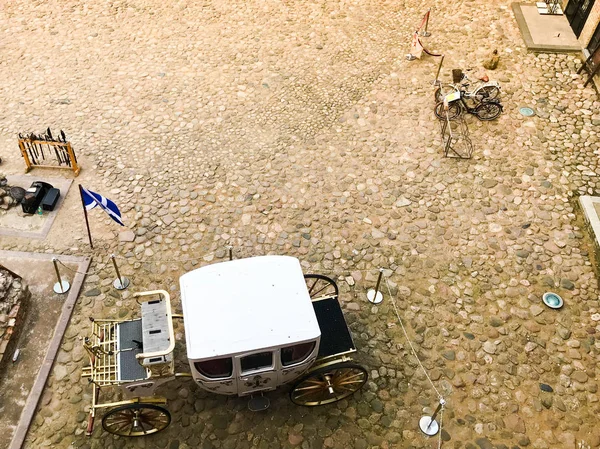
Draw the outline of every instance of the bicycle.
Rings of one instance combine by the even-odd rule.
[[[457,70],[457,74],[453,69],[453,75],[454,83],[440,84],[433,94],[437,103],[442,102],[445,96],[453,92],[464,91],[464,96],[468,98],[480,95],[491,100],[497,99],[499,97],[501,89],[497,81],[489,81],[487,75],[478,79],[475,83],[475,87],[470,91],[466,90],[471,86],[471,81],[466,74],[461,71]]]
[[[465,111],[474,115],[480,120],[485,121],[491,121],[498,117],[503,112],[503,105],[496,99],[491,99],[483,94],[474,95],[470,94],[469,96],[465,95],[465,91],[459,90],[449,94],[444,97],[443,101],[437,103],[434,109],[434,113],[439,119],[444,120],[448,119],[452,120],[458,117]],[[466,100],[476,101],[475,106],[469,106]]]

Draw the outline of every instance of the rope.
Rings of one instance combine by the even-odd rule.
[[[208,256],[215,256],[215,253],[208,253],[210,254],[205,254],[201,256],[196,256],[192,257],[171,259],[155,258],[144,258],[141,260],[133,259],[134,262],[139,262],[143,263],[148,262],[161,262],[165,263],[176,262],[185,262],[195,260],[202,260]],[[119,259],[127,261],[133,258],[127,258],[123,256],[119,255],[115,255],[115,259]],[[226,256],[228,260],[228,256],[226,255]]]
[[[206,257],[211,256],[217,260],[216,251],[214,252],[191,257],[171,259],[155,258],[143,258],[141,261],[133,258],[127,258],[121,255],[115,255],[115,259],[118,259],[126,261],[133,261],[139,263],[146,263],[151,262],[160,263],[183,262],[197,260],[195,261],[210,262],[204,260]],[[309,267],[312,270],[317,270],[321,272],[343,276],[351,276],[351,272],[358,272],[362,273],[377,272],[378,274],[378,269],[365,269],[361,270],[355,269],[350,270],[348,269],[337,272],[332,268],[326,268],[319,265]],[[237,260],[242,258],[263,256],[266,254],[253,255],[249,256],[241,254],[234,249],[233,252],[233,260]],[[225,255],[219,259],[225,259],[225,261],[229,261],[228,250],[227,250]]]
[[[390,295],[396,316],[412,352],[420,367],[440,400],[444,399],[432,381],[417,354],[405,328],[397,307],[396,302],[391,292],[391,290],[387,277],[385,280],[389,295]]]
[[[426,370],[418,356],[414,348],[406,330],[404,326],[397,307],[396,302],[392,294],[387,277],[385,280],[389,295],[392,301],[393,307],[405,337],[410,347],[412,352],[420,367],[425,375],[431,386],[438,396],[439,401],[441,406],[440,411],[438,438],[438,449],[441,449],[442,441],[442,435],[443,413],[446,402],[429,376]]]
[[[440,53],[434,53],[426,49],[423,45],[420,39],[418,39],[418,41],[422,48],[425,53],[431,56],[438,57],[442,56],[442,54]]]
[[[74,273],[85,275],[90,275],[97,274],[105,270],[107,268],[106,267],[95,271],[81,272],[73,269],[64,264],[63,262],[58,259],[56,259],[57,262],[65,268],[70,271]]]

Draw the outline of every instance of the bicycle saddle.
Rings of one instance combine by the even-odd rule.
[[[489,81],[489,77],[487,75],[483,75],[483,76],[478,79],[482,81],[484,82],[488,82]]]

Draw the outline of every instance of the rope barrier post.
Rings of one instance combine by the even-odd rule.
[[[58,281],[59,282],[55,283],[53,289],[55,293],[59,294],[63,294],[67,292],[70,288],[70,284],[67,280],[63,281],[61,278],[57,262],[58,259],[54,257],[52,260],[54,266]]]
[[[441,70],[445,55],[444,56],[442,53],[441,58],[436,75],[435,79],[432,84],[435,85],[439,85],[439,75],[441,71]]]
[[[229,260],[232,261],[233,259],[233,251],[232,253],[233,246],[229,245],[227,247],[229,256]]]
[[[418,30],[413,33],[411,43],[411,53],[406,54],[406,58],[408,61],[412,61],[420,57],[422,50],[422,48],[419,43],[418,34],[419,34]]]
[[[372,289],[368,290],[367,294],[367,298],[371,303],[378,304],[383,300],[383,295],[379,290],[380,285],[384,269],[380,267],[379,274],[376,284],[375,289]]]
[[[430,37],[431,35],[432,34],[428,32],[428,26],[430,15],[431,8],[429,8],[426,14],[426,17],[425,30],[419,34],[423,37]]]
[[[113,283],[113,287],[118,290],[122,290],[127,288],[130,284],[130,282],[128,278],[124,277],[121,276],[117,265],[115,255],[111,253],[110,257],[114,266],[117,277],[117,279],[115,279]]]
[[[420,418],[419,425],[421,431],[427,435],[430,436],[436,435],[440,429],[439,425],[435,419],[440,411],[444,406],[446,402],[443,398],[440,398],[439,403],[436,409],[431,417],[426,415]]]

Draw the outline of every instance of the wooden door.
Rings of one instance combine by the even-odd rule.
[[[579,37],[595,1],[596,0],[569,0],[565,13],[570,24],[576,36]]]
[[[588,44],[587,48],[590,54],[594,54],[594,59],[593,57],[594,64],[600,63],[600,51],[598,51],[600,44],[600,23],[596,29],[589,43]]]
[[[236,357],[238,395],[242,396],[261,391],[266,391],[275,389],[278,385],[278,379],[275,362],[280,351],[265,350],[251,354]]]

